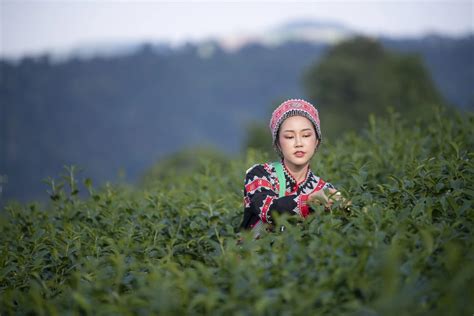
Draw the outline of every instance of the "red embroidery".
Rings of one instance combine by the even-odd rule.
[[[267,223],[267,213],[271,204],[273,200],[273,197],[267,196],[261,209],[260,217],[264,223]]]
[[[301,194],[299,200],[299,207],[301,212],[301,216],[305,218],[306,217],[309,215],[309,206],[307,205],[307,201],[309,197],[309,195],[305,195]]]
[[[277,122],[279,122],[282,116],[287,112],[292,110],[297,109],[307,112],[311,117],[313,117],[317,124],[320,125],[319,115],[316,109],[312,105],[307,102],[303,100],[292,99],[286,101],[277,108],[274,112],[272,116],[271,127],[272,130],[275,129]]]
[[[298,206],[301,212],[301,216],[306,217],[309,215],[309,207],[307,204],[308,199],[310,194],[318,191],[322,189],[326,183],[321,179],[320,178],[314,190],[309,194],[305,195],[306,194],[301,194],[298,201]]]
[[[248,194],[249,193],[250,193],[261,187],[266,187],[264,188],[272,189],[272,186],[270,182],[264,179],[258,179],[251,182],[251,183],[246,185],[245,188]]]
[[[264,169],[269,173],[271,174],[272,172],[272,168],[271,168],[270,164],[266,163],[264,165]]]
[[[324,187],[325,183],[322,179],[319,179],[318,183],[316,187],[313,191],[314,192],[318,191],[322,189]]]

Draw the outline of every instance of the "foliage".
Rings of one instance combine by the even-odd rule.
[[[139,185],[143,187],[152,187],[158,182],[171,182],[178,177],[182,177],[191,174],[202,172],[202,168],[206,161],[212,161],[215,167],[227,168],[228,164],[229,158],[213,147],[206,147],[202,147],[188,148],[167,156],[159,161],[142,175]]]
[[[474,46],[474,33],[469,34],[465,37],[457,39],[451,39],[438,35],[433,34],[422,39],[404,39],[404,40],[385,38],[380,39],[385,48],[402,53],[413,53],[423,58],[423,63],[429,68],[431,75],[437,86],[445,98],[452,104],[456,104],[466,109],[474,110],[474,92],[471,85],[474,81],[474,75],[472,63],[474,62],[473,56]],[[447,64],[447,60],[451,60],[456,66]],[[460,71],[461,67],[466,67],[466,71]],[[459,80],[453,80],[454,75]]]
[[[403,54],[388,51],[378,42],[368,38],[358,37],[340,43],[332,47],[320,61],[307,70],[304,79],[306,90],[310,100],[319,106],[324,115],[326,124],[325,131],[330,136],[339,136],[343,130],[362,128],[366,117],[371,113],[381,115],[385,110],[385,106],[395,107],[396,111],[410,118],[414,118],[425,114],[433,105],[441,105],[445,103],[431,79],[430,75],[422,62],[421,58],[415,55]]]
[[[246,132],[245,148],[248,149],[252,148],[253,149],[263,151],[269,153],[275,152],[272,145],[272,137],[267,124],[260,123],[255,121],[256,122],[249,123],[247,127]]]
[[[261,121],[255,119],[247,124],[245,131],[245,136],[243,148],[246,150],[252,149],[256,150],[261,151],[267,154],[273,159],[277,159],[279,158],[274,149],[272,141],[272,136],[269,127],[269,122],[262,123]],[[272,115],[273,111],[284,101],[288,100],[288,98],[276,98],[267,109],[267,113],[266,117],[269,119]]]
[[[135,315],[160,314],[315,315],[469,315],[474,309],[473,195],[474,118],[472,114],[447,119],[444,111],[437,109],[431,118],[410,126],[395,112],[386,121],[370,116],[369,128],[359,135],[352,133],[322,147],[314,159],[313,168],[318,175],[336,185],[354,203],[349,213],[337,207],[326,213],[319,206],[307,220],[294,222],[294,216],[277,219],[286,229],[254,241],[248,233],[237,234],[242,215],[242,190],[244,171],[251,165],[269,158],[256,151],[249,151],[245,157],[233,160],[224,169],[206,159],[196,172],[155,183],[146,189],[134,190],[109,185],[95,189],[90,180],[83,181],[90,198],[80,199],[76,192],[80,186],[71,174],[58,180],[50,192],[52,199],[48,208],[40,209],[36,203],[7,205],[0,216],[0,311],[1,315],[20,314],[131,314]]]
[[[303,81],[309,98],[318,109],[321,117],[321,125],[324,141],[332,142],[350,130],[359,130],[367,127],[367,118],[371,113],[380,116],[385,114],[388,108],[392,108],[407,118],[408,122],[413,123],[420,117],[430,115],[429,111],[434,105],[447,106],[434,84],[420,57],[413,54],[402,54],[385,49],[381,42],[363,37],[357,37],[342,42],[334,46],[319,60],[306,70],[303,77]],[[270,136],[266,131],[265,124],[254,122],[247,130],[246,148],[256,148],[272,154]],[[452,108],[448,107],[449,111],[453,112]],[[454,114],[448,113],[449,117]]]

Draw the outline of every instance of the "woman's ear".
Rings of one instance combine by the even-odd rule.
[[[314,154],[318,151],[320,141],[319,138],[315,138],[318,139],[316,141],[316,145],[314,151],[313,155]]]

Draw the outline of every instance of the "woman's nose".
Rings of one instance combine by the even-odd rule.
[[[302,141],[301,137],[297,136],[296,138],[295,136],[295,145],[299,147],[300,146],[302,145]]]

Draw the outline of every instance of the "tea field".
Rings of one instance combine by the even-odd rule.
[[[203,159],[195,171],[181,176],[150,180],[142,187],[111,185],[97,187],[88,179],[79,182],[74,165],[66,168],[64,174],[51,178],[48,191],[51,198],[50,205],[9,203],[0,213],[0,315],[59,315],[422,315],[472,315],[474,311],[474,206],[474,115],[464,113],[449,118],[443,110],[438,109],[415,124],[408,124],[394,112],[388,119],[370,117],[368,128],[359,133],[349,133],[336,142],[323,143],[312,164],[313,171],[339,188],[352,202],[351,210],[347,211],[335,205],[331,211],[324,211],[321,206],[314,205],[316,212],[305,220],[292,217],[277,218],[287,228],[282,232],[270,233],[257,240],[238,229],[243,214],[242,197],[244,173],[253,164],[267,160],[269,156],[250,150],[246,155],[223,164]],[[88,197],[79,197],[78,191],[88,191]]]

